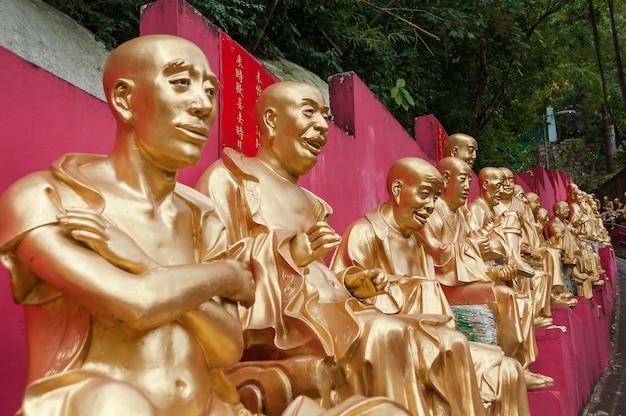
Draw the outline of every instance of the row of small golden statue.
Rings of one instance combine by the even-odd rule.
[[[626,218],[626,206],[617,197],[612,200],[607,196],[605,195],[602,202],[602,211],[600,215],[603,221],[611,224],[611,228],[615,227],[616,223],[624,221]],[[595,200],[597,209],[600,207],[600,201]],[[626,201],[626,191],[624,194],[624,198]]]
[[[548,226],[551,237],[544,242],[542,233],[547,217],[536,194],[517,192],[509,169],[484,168],[479,174],[480,198],[466,205],[477,143],[467,135],[454,135],[446,142],[447,156],[435,166],[411,156],[394,162],[387,176],[388,199],[349,227],[342,238],[326,223],[332,208],[299,185],[297,180],[313,168],[327,139],[329,110],[320,92],[306,84],[285,81],[268,87],[259,97],[255,114],[261,137],[258,154],[251,159],[229,149],[204,173],[195,190],[175,182],[178,170],[197,163],[215,117],[215,93],[220,86],[203,53],[193,44],[175,36],[155,35],[132,39],[112,52],[103,71],[104,90],[118,127],[114,148],[109,156],[69,154],[54,163],[49,171],[34,173],[15,183],[0,199],[0,244],[3,263],[11,272],[14,299],[24,307],[29,348],[28,384],[20,414],[27,415],[243,415],[258,412],[289,415],[529,415],[527,389],[553,385],[552,378],[527,370],[536,357],[535,327],[551,327],[550,305],[575,305],[576,301],[565,288],[560,261],[564,258],[583,295],[601,272],[593,252],[582,246],[566,224],[568,205],[564,202]],[[488,309],[497,330],[496,343],[470,342],[457,328],[452,308],[476,304]],[[336,248],[329,267],[323,258]]]

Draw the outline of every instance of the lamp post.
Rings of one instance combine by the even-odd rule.
[[[548,130],[552,125],[554,129],[554,140],[549,141],[557,141],[556,120],[556,116],[565,115],[571,115],[576,114],[576,110],[571,109],[567,110],[563,110],[553,113],[552,108],[547,106],[545,115],[543,115],[544,125],[543,133],[544,137],[545,163],[546,169],[549,169],[548,135]]]

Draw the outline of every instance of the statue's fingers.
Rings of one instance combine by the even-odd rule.
[[[79,230],[88,231],[99,235],[101,239],[105,239],[107,234],[106,231],[99,222],[95,222],[90,219],[86,218],[78,218],[71,216],[60,217],[59,221],[62,226],[70,230]]]
[[[90,245],[94,245],[99,244],[104,242],[102,235],[88,230],[80,229],[71,230],[71,234],[74,239]]]

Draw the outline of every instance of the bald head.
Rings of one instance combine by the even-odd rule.
[[[462,159],[471,167],[473,167],[475,161],[478,148],[477,142],[473,137],[463,133],[456,133],[449,136],[444,143],[443,157],[447,157],[449,156]]]
[[[272,130],[273,127],[272,118],[287,110],[290,104],[299,106],[305,102],[313,102],[326,117],[328,115],[329,109],[325,101],[321,92],[315,87],[306,83],[295,81],[281,81],[273,84],[264,89],[258,97],[255,107],[255,119],[262,139],[266,138],[273,133]]]
[[[441,196],[442,200],[453,210],[461,206],[465,205],[469,194],[470,185],[472,177],[472,172],[471,168],[467,163],[460,159],[455,157],[446,157],[438,161],[437,168],[442,176],[443,182],[443,186]]]
[[[504,175],[501,169],[493,167],[486,167],[480,170],[478,177],[481,183],[487,180],[492,179],[496,179],[502,181],[504,180]]]
[[[479,195],[489,205],[493,207],[499,203],[502,196],[504,178],[504,174],[501,169],[493,167],[486,167],[480,170],[478,177],[480,186]]]
[[[407,238],[424,227],[434,208],[434,203],[441,189],[442,179],[437,169],[428,162],[418,158],[408,157],[397,160],[391,167],[387,176],[387,188],[389,195],[387,203],[383,205],[383,214],[391,223],[395,223],[398,230]]]
[[[578,186],[574,183],[569,183],[566,188],[568,199],[568,201],[577,201],[578,199],[578,195],[579,191]]]
[[[438,170],[431,164],[423,159],[412,157],[407,157],[396,160],[388,171],[386,183],[388,193],[391,197],[393,193],[394,182],[399,180],[405,183],[417,183],[423,181],[427,181],[433,184],[439,190],[442,184],[442,178]]]
[[[471,168],[466,162],[461,159],[454,157],[449,156],[442,159],[437,163],[437,170],[443,175],[444,172],[447,171],[455,174],[460,172],[467,171],[468,167],[471,171]]]
[[[536,218],[538,214],[538,211],[541,207],[541,201],[539,195],[533,192],[527,192],[525,195],[527,202],[528,200],[528,205],[535,216]]]
[[[561,219],[565,219],[568,218],[569,214],[569,206],[567,202],[563,201],[557,201],[553,206],[553,212],[555,216]]]
[[[206,79],[205,83],[211,84],[211,88],[216,91],[219,87],[219,81],[212,71],[205,55],[200,48],[190,41],[176,36],[159,34],[138,37],[125,42],[113,50],[106,61],[103,71],[103,87],[107,101],[116,118],[128,119],[129,114],[123,110],[132,111],[133,102],[128,98],[134,88],[141,86],[152,86],[159,75],[167,75],[187,66],[192,67],[197,71],[203,71],[200,75]],[[125,100],[129,102],[121,102]]]
[[[549,215],[548,210],[542,207],[540,207],[537,211],[536,216],[537,220],[542,227],[545,227],[549,220]]]

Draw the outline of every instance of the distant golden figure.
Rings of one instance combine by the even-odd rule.
[[[427,296],[395,297],[394,288],[398,293],[409,283],[428,284],[428,288],[436,288],[434,299],[446,299],[435,277],[433,263],[428,247],[418,233],[428,223],[442,179],[436,169],[429,163],[421,159],[409,157],[400,159],[393,164],[387,175],[388,200],[384,202],[348,227],[336,252],[331,266],[349,288],[357,280],[361,281],[360,290],[352,290],[353,295],[364,303],[377,305],[376,299],[400,299],[402,303],[416,306],[432,301]],[[473,369],[458,368],[458,371],[475,371],[483,399],[490,415],[524,415],[528,413],[527,394],[521,367],[514,359],[505,357],[500,347],[470,342],[470,348],[474,365]],[[394,313],[406,313],[398,309]],[[453,159],[461,163],[466,164],[459,159]]]
[[[598,240],[596,223],[590,208],[585,199],[585,193],[574,183],[567,184],[567,202],[569,206],[569,224],[573,227],[575,235],[580,238],[585,239],[591,242],[594,242]]]
[[[549,245],[560,250],[562,258],[562,262],[569,267],[571,277],[577,282],[578,296],[583,296],[590,300],[593,296],[592,289],[592,285],[599,280],[599,258],[592,248],[578,239],[570,229],[567,220],[570,216],[569,209],[569,204],[565,201],[559,201],[554,204],[553,209],[554,215],[551,219],[548,224]]]
[[[566,290],[561,267],[560,251],[547,246],[543,235],[543,231],[549,219],[547,210],[540,215],[541,205],[541,199],[535,192],[527,192],[525,195],[528,211],[524,216],[525,220],[524,235],[524,244],[526,244],[529,252],[538,254],[541,258],[543,268],[552,278],[551,306],[576,306],[577,302],[572,293]]]
[[[498,264],[503,262],[525,278],[530,278],[534,276],[534,269],[520,257],[521,239],[521,225],[517,213],[509,211],[499,214],[495,208],[500,202],[505,178],[504,172],[500,169],[492,167],[482,168],[478,175],[480,190],[479,197],[469,204],[469,211],[468,222],[470,229],[470,236],[477,238],[487,236],[489,240],[489,248],[482,255],[486,263]],[[533,303],[526,288],[518,284],[515,277],[508,274],[499,275],[491,275],[496,284],[504,285],[513,289],[515,293],[515,300],[518,310],[516,315],[520,318],[521,339],[510,334],[502,339],[501,346],[507,355],[518,359],[527,372],[529,364],[535,361],[538,352],[534,332],[534,322]],[[546,379],[546,383],[552,383],[552,379]]]
[[[443,157],[455,157],[460,159],[467,163],[472,168],[477,157],[478,145],[476,139],[469,135],[462,133],[456,133],[448,136],[444,143]]]
[[[461,334],[449,328],[451,318],[438,315],[386,315],[355,300],[324,262],[323,257],[338,244],[340,238],[326,221],[332,210],[326,203],[298,184],[299,178],[313,168],[327,140],[329,110],[320,92],[312,86],[296,82],[280,82],[262,91],[256,106],[257,125],[260,132],[260,147],[256,157],[249,158],[225,148],[221,159],[210,167],[197,184],[197,188],[215,200],[218,213],[226,225],[231,241],[246,237],[254,237],[257,261],[253,266],[257,287],[255,305],[241,312],[246,346],[257,358],[276,359],[313,355],[335,361],[345,374],[348,385],[356,394],[389,396],[417,415],[438,414],[478,415],[485,414],[472,366],[467,343]],[[441,341],[448,336],[456,338],[452,343]]]
[[[508,212],[516,213],[519,219],[521,232],[521,242],[519,246],[520,253],[525,261],[534,267],[534,275],[529,279],[517,277],[517,283],[522,290],[532,298],[534,310],[534,323],[537,328],[550,327],[553,322],[551,316],[551,295],[553,283],[553,276],[547,273],[541,257],[542,252],[530,250],[529,242],[532,237],[528,234],[534,232],[533,216],[521,187],[515,184],[513,171],[505,167],[499,167],[504,175],[503,189],[499,203],[494,208],[496,213],[503,215]],[[560,266],[558,252],[553,260],[557,262],[559,272],[560,274]],[[543,255],[552,255],[544,250]]]
[[[528,314],[531,303],[527,297],[519,296],[515,291],[504,284],[505,281],[515,279],[517,273],[515,268],[504,264],[497,264],[493,261],[484,262],[482,255],[491,251],[490,237],[486,235],[472,235],[465,208],[471,180],[471,168],[459,158],[448,157],[438,161],[437,168],[443,177],[443,185],[440,198],[434,203],[434,211],[421,232],[425,242],[430,247],[435,267],[435,276],[441,284],[455,289],[455,296],[463,304],[471,304],[473,298],[468,298],[467,292],[475,296],[478,290],[485,291],[484,286],[491,290],[497,303],[495,313],[498,342],[507,356],[517,359],[524,367],[524,373],[528,389],[545,387],[552,384],[552,380],[548,377],[532,373],[528,369],[528,364],[535,358],[528,355],[526,346],[534,344],[534,334]]]

